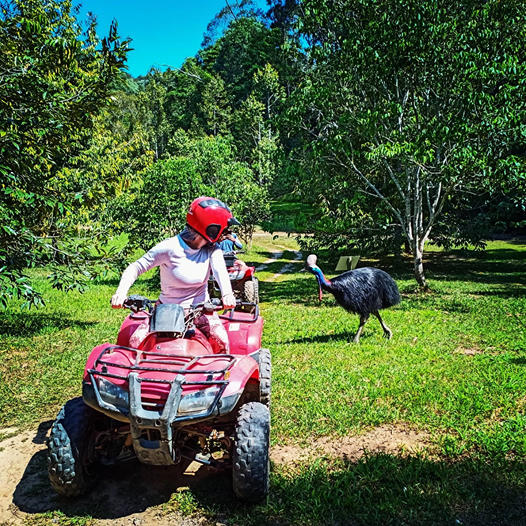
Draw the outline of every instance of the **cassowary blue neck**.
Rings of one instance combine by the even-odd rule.
[[[330,280],[326,279],[322,271],[319,267],[313,265],[310,269],[311,271],[316,277],[318,281],[319,286],[324,289],[329,290],[331,289],[332,284]]]

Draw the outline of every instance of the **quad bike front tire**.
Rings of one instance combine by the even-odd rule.
[[[60,495],[68,497],[74,497],[86,493],[96,481],[92,468],[94,463],[93,452],[94,443],[91,436],[94,428],[94,422],[97,417],[97,413],[85,404],[82,398],[78,397],[67,402],[60,411],[52,427],[48,443],[48,453],[47,458],[49,479],[54,490]]]
[[[269,349],[261,349],[259,355],[259,378],[260,400],[261,403],[270,409],[271,395],[271,373],[272,369],[271,360],[271,354]]]
[[[254,277],[254,278],[243,283],[242,299],[246,302],[251,303],[259,304],[259,283],[258,279]]]
[[[258,502],[267,496],[269,489],[269,474],[270,470],[269,457],[270,415],[269,408],[258,402],[252,402],[242,405],[238,413],[236,424],[232,459],[233,463],[232,470],[233,490],[236,497],[244,502]]]

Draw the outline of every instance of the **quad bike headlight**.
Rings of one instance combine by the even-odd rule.
[[[115,406],[128,407],[129,403],[129,392],[117,386],[111,382],[104,378],[100,377],[97,380],[100,394],[102,399],[107,402]]]
[[[178,410],[178,414],[184,414],[200,412],[208,409],[213,402],[219,391],[219,387],[213,387],[205,389],[186,395],[181,398],[180,404]]]

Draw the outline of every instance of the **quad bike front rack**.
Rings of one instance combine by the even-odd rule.
[[[193,421],[208,417],[219,411],[219,401],[229,382],[225,377],[227,372],[235,363],[237,357],[226,354],[214,354],[204,355],[193,358],[176,354],[140,350],[118,345],[114,345],[103,349],[88,372],[95,397],[100,408],[114,414],[118,412],[129,419],[134,449],[140,461],[150,464],[163,465],[172,464],[177,461],[177,452],[173,446],[173,424],[182,421]],[[202,412],[189,415],[177,416],[182,395],[183,385],[217,385],[219,388],[211,404]],[[114,405],[103,399],[104,388],[98,385],[95,377],[118,379],[128,381],[129,393],[128,407]],[[163,383],[171,385],[164,407],[158,410],[145,409],[142,403],[141,382]],[[113,362],[103,356],[116,350],[132,351],[136,353],[135,364],[126,365]],[[215,370],[190,370],[198,361],[220,359],[228,362],[225,366]],[[171,380],[159,378],[141,377],[138,373],[161,372],[176,375]],[[160,440],[152,440],[144,437],[144,430],[157,430],[160,435]],[[186,375],[198,374],[206,376],[206,380],[188,381]],[[108,372],[108,367],[129,370],[128,374],[122,375]],[[159,363],[175,366],[162,368],[154,366]],[[164,360],[159,360],[156,356],[162,356]],[[140,355],[141,364],[137,363]],[[214,375],[221,378],[214,379]]]

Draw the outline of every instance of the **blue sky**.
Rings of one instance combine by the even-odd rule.
[[[130,0],[81,0],[82,6],[80,19],[84,18],[89,10],[97,16],[99,35],[106,35],[112,19],[117,19],[120,37],[132,37],[132,50],[128,56],[128,72],[133,76],[145,75],[151,66],[164,69],[168,66],[180,67],[186,57],[193,56],[198,51],[208,24],[225,5],[225,0],[152,0],[148,1]],[[257,5],[266,6],[265,2],[260,0]],[[232,0],[231,5],[236,3]]]

